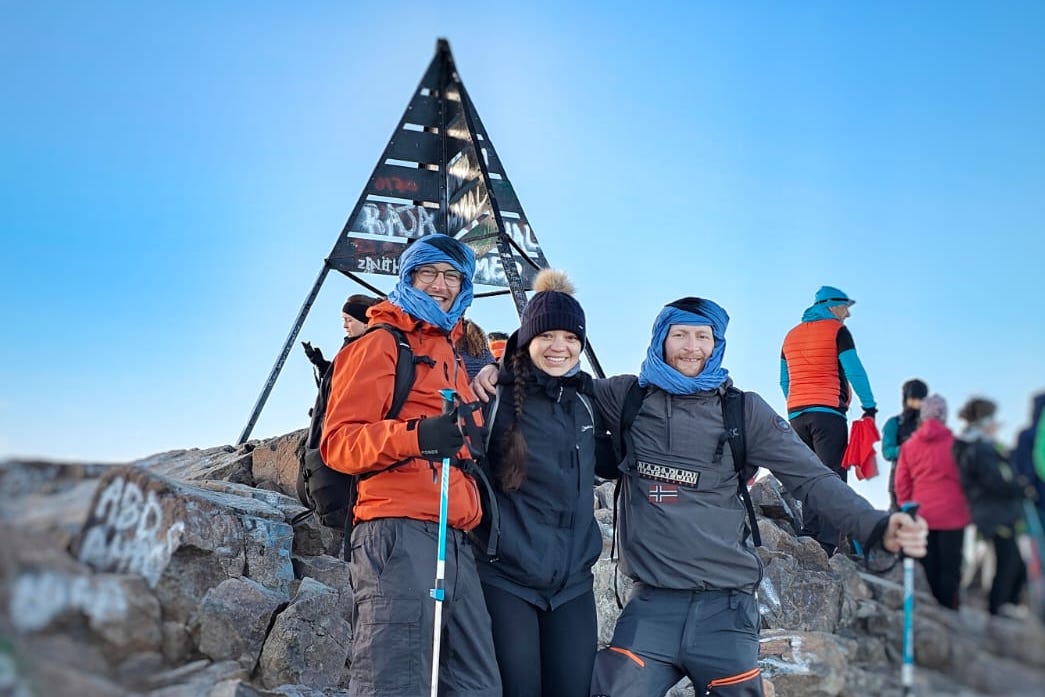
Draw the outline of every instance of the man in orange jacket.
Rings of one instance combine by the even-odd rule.
[[[805,444],[813,450],[821,461],[844,481],[848,479],[842,461],[848,442],[847,412],[851,397],[850,383],[857,393],[865,416],[874,417],[877,412],[875,400],[865,371],[857,353],[852,336],[843,323],[850,313],[849,309],[855,302],[837,287],[823,286],[816,291],[814,304],[805,310],[801,322],[786,335],[781,352],[780,384],[787,402],[788,417],[793,428]],[[815,537],[829,555],[833,554],[840,541],[839,531],[812,512],[804,512],[802,534]]]
[[[405,333],[417,362],[415,383],[396,419],[385,418],[392,401],[397,351],[395,335],[385,330],[372,331],[347,345],[335,359],[321,447],[324,462],[336,470],[360,476],[351,542],[350,572],[355,604],[350,672],[353,695],[396,695],[424,697],[430,694],[434,605],[429,593],[435,579],[440,496],[439,464],[444,457],[456,462],[469,457],[454,414],[443,414],[442,389],[453,389],[465,403],[475,401],[466,371],[453,346],[463,333],[461,318],[473,299],[474,254],[465,244],[444,235],[431,233],[409,246],[400,257],[399,281],[386,300],[368,309],[369,326],[386,323]],[[443,615],[439,678],[440,692],[469,697],[489,697],[502,694],[490,625],[467,533],[479,523],[482,515],[476,481],[456,466],[450,471]]]

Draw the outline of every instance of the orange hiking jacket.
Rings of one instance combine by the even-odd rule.
[[[475,402],[466,371],[452,348],[464,331],[459,321],[449,336],[433,325],[417,320],[385,300],[369,309],[369,324],[387,323],[401,329],[406,335],[416,358],[429,357],[435,364],[416,363],[416,379],[397,419],[384,419],[391,406],[397,353],[394,335],[386,331],[373,331],[344,347],[335,358],[331,389],[321,443],[322,460],[331,468],[351,474],[378,473],[359,479],[354,516],[356,522],[379,518],[400,517],[437,522],[439,518],[441,460],[433,462],[420,457],[416,420],[442,414],[443,404],[439,389],[454,388],[463,402]],[[481,510],[476,482],[457,467],[451,468],[447,524],[468,532],[481,521]],[[467,448],[462,448],[459,457],[468,457]]]
[[[844,325],[841,321],[834,319],[824,319],[800,323],[787,334],[783,344],[782,355],[786,361],[789,377],[789,388],[787,398],[787,411],[792,412],[813,406],[829,407],[845,413],[850,402],[850,389],[848,380],[843,380],[837,344],[837,335]]]

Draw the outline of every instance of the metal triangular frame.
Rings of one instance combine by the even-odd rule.
[[[300,311],[238,443],[247,440],[329,271],[335,269],[376,295],[386,294],[359,274],[398,275],[398,257],[411,240],[435,232],[450,235],[468,244],[476,254],[477,266],[474,283],[499,289],[475,293],[475,298],[510,294],[520,316],[538,270],[549,266],[492,143],[457,71],[447,40],[438,39],[435,54],[317,278]],[[584,350],[594,373],[602,377],[602,370],[589,341]]]

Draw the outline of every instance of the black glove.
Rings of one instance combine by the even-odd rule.
[[[421,419],[418,425],[418,443],[421,456],[430,459],[441,459],[455,456],[464,443],[464,438],[457,424],[457,414],[456,409],[450,413],[435,417]]]
[[[325,364],[328,364],[324,357],[320,348],[314,348],[310,342],[301,342],[307,357],[312,364],[317,366]]]
[[[869,408],[863,408],[863,417],[869,417],[873,420],[877,413],[877,407],[871,407]]]

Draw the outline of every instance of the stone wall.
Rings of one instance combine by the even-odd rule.
[[[10,461],[0,464],[0,533],[7,542],[0,550],[0,697],[53,696],[231,697],[347,695],[352,602],[347,565],[340,559],[341,533],[318,525],[309,517],[293,523],[304,510],[295,496],[297,456],[304,432],[236,447],[172,451],[126,465]],[[764,545],[758,550],[766,570],[759,596],[762,619],[761,661],[768,695],[898,695],[902,606],[899,568],[876,574],[842,554],[828,559],[816,543],[794,535],[801,508],[768,476],[752,488]],[[916,620],[916,678],[922,695],[1036,695],[1045,683],[1045,632],[1036,621],[992,618],[970,607],[957,613],[937,607],[920,576]],[[593,504],[605,538],[603,558],[594,567],[600,644],[606,644],[631,582],[618,574],[612,558],[612,483],[594,489]],[[693,694],[684,680],[669,695]]]

